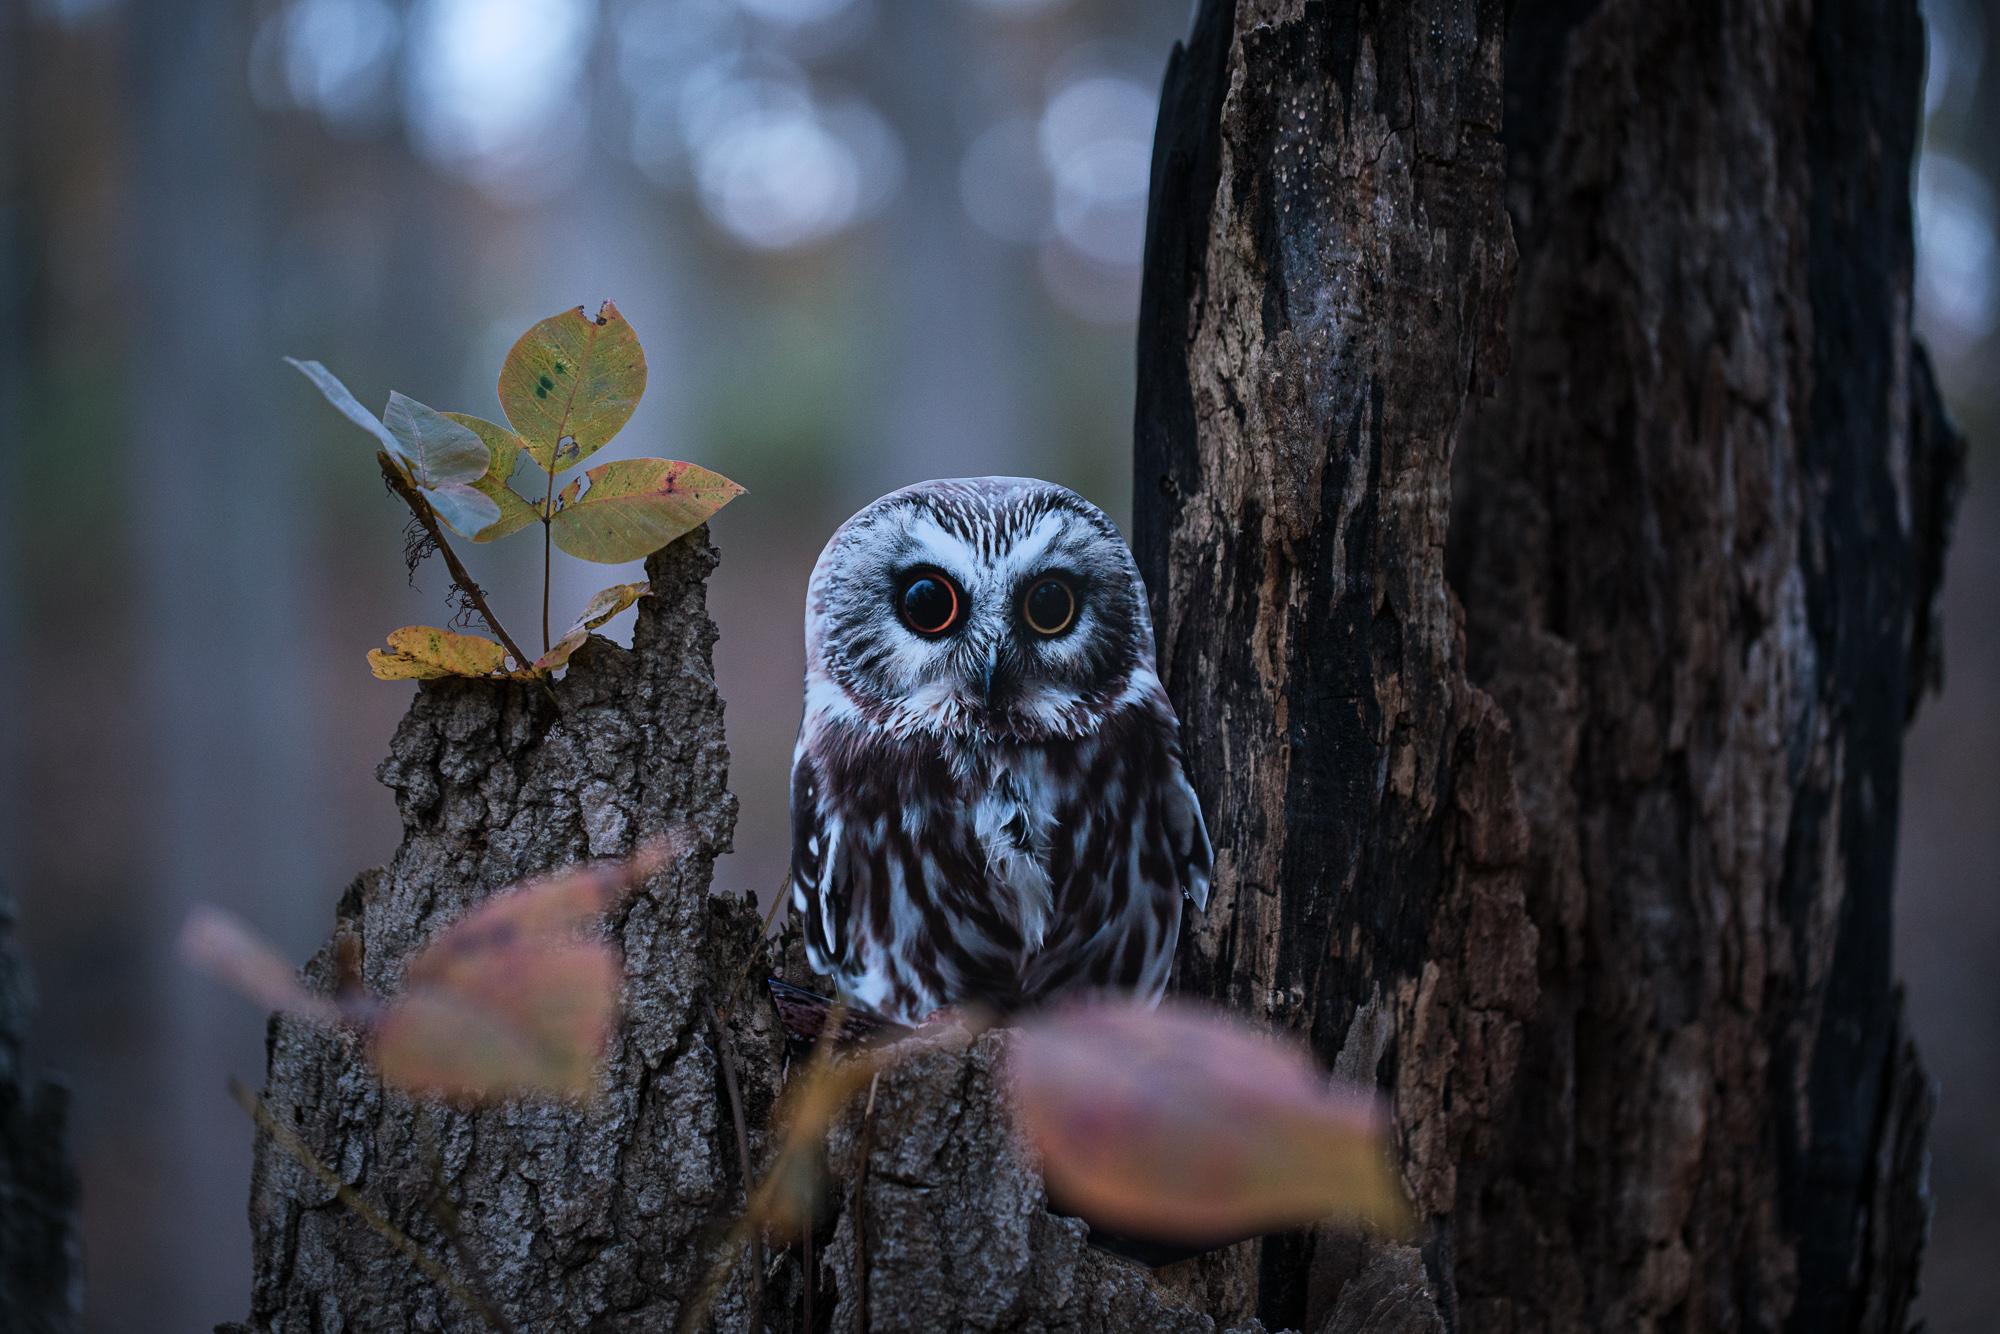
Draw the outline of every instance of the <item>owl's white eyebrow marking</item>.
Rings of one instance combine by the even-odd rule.
[[[928,515],[917,519],[909,530],[909,537],[931,560],[962,581],[979,565],[978,558],[972,545],[951,532]]]
[[[1051,547],[1067,528],[1066,516],[1052,512],[1041,517],[1034,526],[1016,540],[1006,556],[1007,567],[1013,574],[1024,574],[1037,569]]]

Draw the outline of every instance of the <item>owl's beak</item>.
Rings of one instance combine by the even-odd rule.
[[[991,709],[997,697],[1005,695],[1011,683],[1011,674],[1002,643],[993,643],[985,646],[984,651],[974,664],[969,681],[976,686],[982,708]]]
[[[992,702],[994,681],[998,664],[998,647],[990,645],[978,670],[977,678],[982,706],[990,708]]]

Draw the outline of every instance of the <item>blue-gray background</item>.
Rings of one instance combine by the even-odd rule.
[[[390,797],[371,777],[411,688],[372,681],[361,654],[394,625],[443,619],[440,570],[402,577],[399,508],[384,498],[365,442],[277,360],[283,352],[323,359],[374,404],[394,386],[436,406],[496,415],[493,378],[510,339],[541,315],[614,298],[647,343],[652,379],[641,410],[604,457],[653,453],[714,466],[751,488],[714,526],[725,559],[711,590],[742,825],[719,884],[769,893],[786,861],[785,770],[797,717],[802,585],[824,535],[875,494],[926,476],[1015,471],[1062,480],[1126,519],[1138,263],[1157,82],[1186,10],[1167,0],[1,0],[0,329],[0,876],[17,897],[42,997],[33,1051],[74,1083],[92,1330],[199,1329],[246,1309],[248,1129],[222,1083],[261,1072],[261,1017],[176,963],[169,942],[188,905],[203,899],[237,909],[300,958],[324,936],[346,878],[388,854],[398,833]],[[2000,486],[1993,482],[2000,354],[2000,10],[1979,0],[1927,0],[1932,34],[1916,316],[1975,450],[1947,591],[1947,693],[1920,717],[1909,746],[1897,947],[1918,1031],[1944,1094],[1935,1140],[1938,1226],[1924,1304],[1940,1334],[1986,1329],[2000,1302],[2000,1070]],[[527,536],[470,557],[507,619],[526,630],[538,612],[539,544]],[[557,620],[621,573],[570,561],[556,583]]]

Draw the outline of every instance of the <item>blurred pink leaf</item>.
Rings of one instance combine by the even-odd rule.
[[[675,834],[651,842],[624,860],[587,865],[498,892],[444,930],[408,964],[405,993],[382,1007],[356,989],[335,1001],[316,996],[299,982],[292,967],[238,920],[214,909],[198,908],[181,933],[183,957],[254,1001],[324,1024],[347,1023],[368,1031],[370,1051],[385,1081],[408,1090],[465,1102],[536,1093],[583,1097],[595,1090],[598,1067],[618,1019],[622,966],[617,948],[591,931],[592,924],[681,851],[685,837]]]
[[[1095,1003],[1072,1007],[1030,1020],[1020,1029],[1010,1059],[1016,1119],[1042,1159],[1050,1195],[1093,1222],[1141,1236],[1197,1243],[1327,1220],[1368,1223],[1390,1232],[1406,1232],[1410,1220],[1388,1143],[1385,1115],[1373,1091],[1330,1085],[1305,1052],[1204,1007],[1172,1003],[1155,1010],[1132,1004]]]
[[[464,1102],[528,1092],[584,1097],[595,1090],[597,1069],[617,1019],[621,964],[617,951],[602,941],[554,945],[516,934],[502,943],[457,947],[440,985],[413,989],[387,1011],[371,1035],[371,1053],[385,1081],[412,1092]]]
[[[186,962],[267,1008],[286,1011],[322,1023],[335,1023],[342,1017],[335,1004],[312,993],[299,980],[297,970],[239,918],[207,905],[196,905],[185,922],[179,938],[179,952]]]

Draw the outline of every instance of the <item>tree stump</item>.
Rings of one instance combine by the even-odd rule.
[[[272,1023],[265,1102],[321,1159],[469,1284],[483,1282],[520,1329],[669,1329],[720,1253],[720,1229],[744,1199],[707,1007],[763,949],[759,916],[747,902],[709,897],[712,860],[729,847],[735,821],[703,582],[718,558],[700,530],[647,563],[654,595],[640,602],[632,650],[596,638],[577,653],[553,703],[535,686],[448,680],[421,685],[379,774],[395,792],[406,835],[391,861],[358,877],[341,900],[335,932],[359,945],[363,981],[377,995],[397,992],[407,959],[478,899],[518,879],[593,857],[616,857],[671,828],[687,838],[686,853],[632,898],[609,929],[625,955],[624,1018],[598,1099],[586,1107],[527,1102],[462,1113],[384,1089],[351,1039],[282,1017]],[[268,1138],[259,1136],[251,1205],[255,1258],[251,1325],[270,1331],[480,1329],[485,1325],[424,1276]],[[752,1126],[766,1125],[778,1068],[773,1035],[762,1006],[738,1006],[731,1035]],[[439,1182],[462,1220],[463,1248],[486,1273],[471,1273],[427,1206]],[[722,1317],[744,1310],[748,1277],[741,1269],[717,1305]],[[311,981],[332,985],[333,943],[307,966]]]

